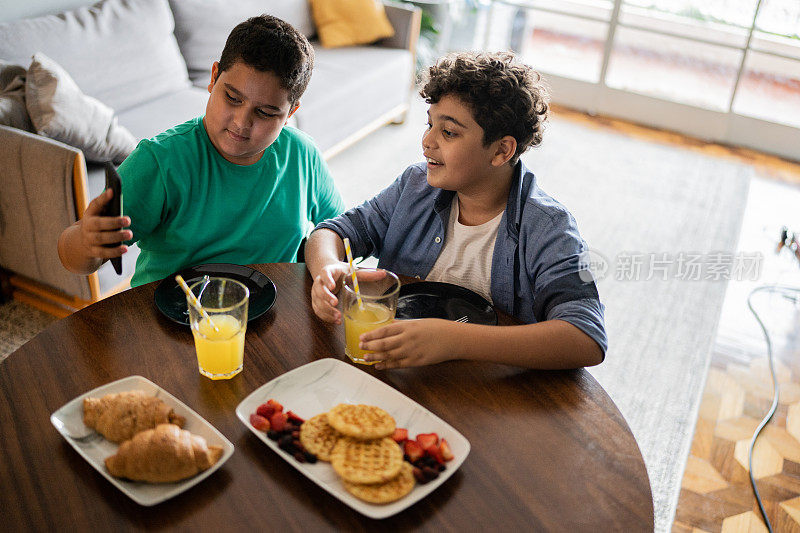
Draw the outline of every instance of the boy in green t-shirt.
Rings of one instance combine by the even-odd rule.
[[[119,168],[124,202],[124,217],[109,217],[99,215],[114,193],[108,189],[88,205],[83,218],[63,231],[58,242],[59,257],[67,270],[86,275],[98,269],[106,260],[123,255],[131,244],[137,241],[141,250],[131,284],[135,286],[163,278],[183,268],[203,263],[252,263],[293,261],[310,222],[317,223],[343,212],[344,205],[321,155],[308,136],[285,124],[295,111],[312,75],[314,52],[306,38],[285,21],[264,14],[244,21],[231,31],[219,61],[213,63],[206,114],[141,142]],[[122,241],[121,245],[107,249],[102,245]]]

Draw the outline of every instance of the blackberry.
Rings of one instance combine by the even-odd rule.
[[[438,478],[439,474],[438,470],[436,470],[430,467],[427,466],[422,468],[422,473],[425,478],[429,481]]]
[[[289,451],[293,446],[293,440],[291,435],[282,435],[278,441],[278,446],[282,449]]]
[[[311,452],[305,451],[303,453],[307,462],[313,464],[317,462],[317,457],[313,454]]]

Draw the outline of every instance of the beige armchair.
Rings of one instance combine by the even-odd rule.
[[[66,144],[14,128],[0,126],[0,190],[0,260],[12,297],[57,316],[64,316],[89,304],[128,287],[130,275],[123,278],[107,275],[101,271],[88,276],[72,274],[62,266],[58,256],[56,243],[62,230],[79,219],[85,210],[89,200],[86,165],[81,151]]]

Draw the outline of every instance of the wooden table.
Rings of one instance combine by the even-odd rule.
[[[244,372],[229,381],[214,382],[198,375],[191,332],[163,317],[152,302],[156,283],[138,287],[93,305],[53,324],[0,364],[0,504],[3,530],[113,530],[177,528],[184,530],[243,530],[410,529],[475,531],[479,530],[638,531],[653,530],[653,508],[649,484],[641,454],[624,419],[606,393],[586,371],[533,371],[493,364],[449,362],[433,366],[380,372],[360,367],[426,407],[453,425],[472,443],[471,452],[459,470],[428,497],[395,516],[379,521],[363,517],[311,482],[249,432],[234,415],[236,405],[258,386],[293,368],[328,356],[343,359],[343,328],[322,323],[312,313],[309,301],[310,279],[303,264],[269,264],[257,266],[277,285],[277,300],[272,310],[248,325]],[[237,448],[230,460],[209,478],[181,495],[151,508],[140,507],[111,485],[69,446],[51,425],[49,415],[74,397],[103,384],[137,373],[166,388],[226,435]]]

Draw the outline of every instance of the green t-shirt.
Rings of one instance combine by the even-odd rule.
[[[285,127],[256,164],[245,166],[233,164],[223,158],[211,144],[202,122],[202,116],[168,130],[149,140],[143,140],[119,168],[123,194],[123,212],[131,218],[132,243],[137,242],[141,250],[131,284],[135,286],[163,278],[183,268],[205,263],[229,263],[242,264],[295,261],[299,245],[310,225],[340,214],[344,209],[344,204],[322,157],[308,136],[292,127]]]

